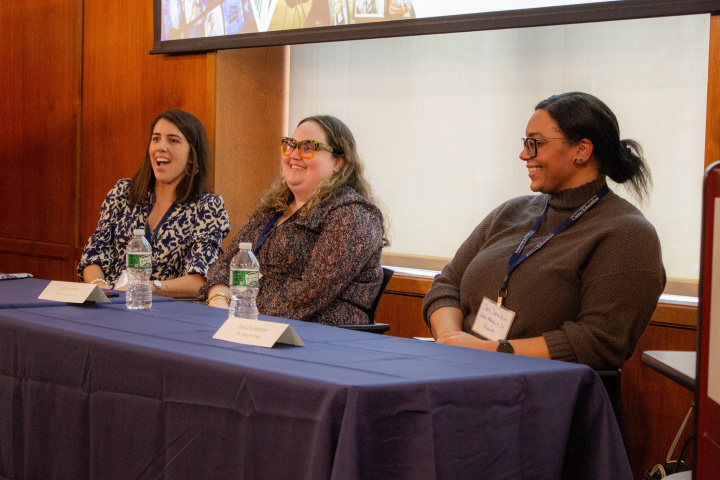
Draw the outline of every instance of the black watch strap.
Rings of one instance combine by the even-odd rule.
[[[500,341],[499,339],[499,345],[496,350],[498,352],[512,354],[516,353],[515,352],[513,346],[506,340],[505,339],[501,339]]]

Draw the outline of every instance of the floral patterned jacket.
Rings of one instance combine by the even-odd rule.
[[[381,253],[383,245],[382,230],[383,217],[379,209],[347,186],[340,195],[327,204],[321,203],[306,215],[302,216],[302,208],[279,226],[274,227],[257,254],[262,276],[257,301],[259,313],[263,314],[331,325],[368,323],[368,315],[362,310],[370,307],[378,293],[382,280]],[[228,284],[230,263],[237,252],[241,242],[252,242],[254,251],[257,240],[264,227],[275,213],[260,207],[237,234],[228,249],[210,270],[206,284],[200,290],[200,297],[205,299],[210,288],[217,284]]]
[[[131,179],[120,179],[108,194],[101,208],[100,217],[96,230],[86,243],[78,268],[78,277],[83,280],[83,269],[90,264],[100,264],[110,286],[114,285],[126,267],[126,247],[132,238],[134,228],[144,228],[153,250],[153,266],[152,279],[167,280],[190,274],[199,274],[205,277],[209,268],[222,252],[220,244],[230,231],[230,224],[222,197],[206,193],[199,201],[185,204],[174,204],[153,232],[149,232],[147,221],[149,206],[154,203],[154,192],[149,190],[143,203],[135,206],[129,205],[128,198]]]

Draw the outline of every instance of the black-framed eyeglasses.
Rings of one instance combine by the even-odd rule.
[[[532,158],[536,157],[538,152],[538,147],[550,141],[555,140],[565,140],[565,138],[555,137],[557,138],[548,138],[541,140],[531,137],[521,137],[522,142],[525,149],[529,157]]]
[[[299,148],[300,157],[308,161],[313,158],[317,149],[319,148],[332,153],[334,150],[332,146],[313,140],[298,141],[289,137],[283,137],[281,140],[281,152],[283,156],[288,157],[292,154],[295,149]]]

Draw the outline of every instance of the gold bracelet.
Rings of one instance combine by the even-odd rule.
[[[209,297],[207,301],[206,300],[206,305],[211,305],[211,304],[216,298],[221,297],[225,300],[228,306],[230,306],[231,302],[231,300],[229,296],[224,293],[218,292]]]

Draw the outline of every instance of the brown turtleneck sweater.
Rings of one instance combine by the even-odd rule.
[[[507,339],[545,337],[552,359],[586,364],[596,369],[618,368],[631,356],[654,311],[666,281],[659,240],[654,228],[637,208],[611,191],[567,230],[557,235],[515,269],[510,278],[504,306],[516,313]],[[509,258],[547,203],[548,207],[538,230],[525,247],[524,254],[584,203],[606,183],[603,176],[588,184],[551,195],[538,195],[518,197],[503,204],[486,217],[461,246],[452,260],[435,279],[424,301],[423,312],[426,322],[436,309],[447,306],[459,307],[464,313],[463,330],[474,334],[471,329],[483,296],[495,300],[507,271]]]

